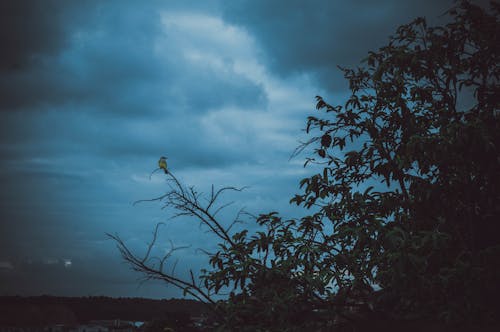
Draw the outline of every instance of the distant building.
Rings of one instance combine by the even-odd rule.
[[[94,320],[89,322],[89,324],[93,324],[97,326],[101,326],[108,329],[102,331],[109,332],[133,332],[137,331],[137,325],[142,325],[141,322],[136,322],[128,321],[117,319],[113,320]],[[80,332],[85,332],[83,331],[77,331]],[[84,331],[87,332],[89,331]],[[95,331],[90,331],[93,332]]]
[[[88,323],[90,324],[79,325],[67,331],[70,332],[110,332],[110,330],[105,326],[100,325],[96,324]]]
[[[65,332],[69,331],[70,327],[66,326],[68,325],[61,324],[58,324],[50,326],[44,328],[44,332]]]
[[[117,319],[115,320],[94,320],[84,324],[70,326],[66,325],[55,325],[43,328],[43,332],[135,332],[139,331],[139,327],[143,325],[143,322],[138,322],[126,321]],[[4,332],[10,332],[10,330]],[[16,329],[15,332],[19,332]],[[0,331],[1,332],[5,331],[1,330]],[[25,330],[21,330],[24,332]]]

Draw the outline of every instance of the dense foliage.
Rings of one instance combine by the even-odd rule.
[[[311,210],[309,215],[297,220],[284,220],[275,212],[257,217],[260,230],[252,234],[245,230],[234,234],[216,218],[215,201],[218,195],[212,192],[208,205],[202,205],[198,192],[183,186],[170,174],[174,181],[170,192],[159,198],[182,215],[195,216],[222,240],[216,253],[210,254],[211,269],[201,275],[201,284],[179,280],[165,272],[162,266],[152,267],[134,256],[119,242],[124,257],[138,270],[183,288],[186,292],[212,304],[222,328],[241,331],[327,329],[336,324],[377,316],[395,319],[423,318],[451,322],[484,322],[494,319],[499,309],[500,281],[500,174],[499,49],[500,45],[499,4],[492,3],[489,12],[464,0],[449,11],[450,23],[441,27],[428,27],[424,18],[419,18],[399,28],[386,47],[370,53],[359,68],[343,70],[352,94],[343,105],[332,105],[317,96],[318,116],[308,118],[307,130],[311,138],[298,149],[314,148],[314,154],[305,162],[320,164],[322,171],[299,182],[303,191],[290,201]],[[215,301],[211,295],[232,289],[227,301]]]

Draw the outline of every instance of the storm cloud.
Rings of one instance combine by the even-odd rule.
[[[340,0],[327,1],[319,0],[306,1],[294,0],[277,0],[273,1],[259,0],[231,1],[224,9],[224,18],[229,22],[244,27],[254,35],[265,52],[265,64],[279,75],[285,77],[299,73],[312,73],[322,86],[331,90],[345,88],[345,81],[336,66],[351,67],[358,65],[370,50],[375,50],[385,45],[400,25],[408,23],[418,17],[425,17],[431,25],[442,21],[444,14],[453,5],[453,1],[443,0],[402,1],[394,0],[383,0],[379,1],[357,0],[347,2]],[[486,5],[488,0],[474,1],[481,5]]]
[[[179,273],[202,266],[206,258],[195,249],[213,245],[213,238],[193,220],[169,220],[170,214],[155,203],[132,205],[135,200],[156,197],[165,190],[165,179],[158,173],[148,178],[160,156],[168,155],[170,168],[181,181],[205,191],[212,185],[250,186],[244,193],[223,198],[254,213],[278,210],[291,217],[306,213],[289,205],[288,201],[298,190],[298,181],[315,170],[302,168],[302,158],[288,159],[304,134],[305,118],[313,111],[315,94],[342,97],[346,94],[345,83],[336,65],[352,66],[360,62],[368,50],[382,46],[396,27],[417,16],[426,16],[435,21],[451,5],[450,1],[361,1],[203,1],[25,1],[13,0],[0,3],[0,182],[0,292],[5,294],[108,295],[163,297],[181,296],[176,290],[156,284],[137,288],[137,275],[130,272],[121,262],[114,244],[106,239],[105,233],[119,233],[134,250],[144,250],[155,223],[166,222],[161,243],[192,246],[179,253]]]

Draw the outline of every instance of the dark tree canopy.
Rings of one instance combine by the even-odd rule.
[[[420,18],[407,25],[400,27],[387,46],[369,54],[363,67],[343,70],[353,94],[343,106],[331,106],[318,96],[317,108],[326,112],[326,118],[309,117],[308,130],[318,129],[321,135],[307,143],[320,142],[316,152],[326,165],[323,173],[304,180],[305,192],[293,200],[306,206],[319,205],[321,221],[333,222],[335,231],[330,236],[332,246],[340,249],[351,265],[347,270],[355,278],[347,283],[366,285],[375,284],[382,288],[379,300],[391,302],[391,310],[399,312],[437,313],[443,318],[456,319],[485,314],[498,300],[499,237],[500,183],[499,61],[500,32],[498,18],[498,4],[492,4],[492,15],[464,1],[449,12],[455,20],[444,27],[427,27],[425,20]]]
[[[164,270],[165,259],[158,265],[148,265],[148,257],[139,259],[116,237],[123,255],[134,267],[151,278],[162,279],[211,304],[222,330],[326,330],[337,324],[381,317],[400,320],[417,318],[454,323],[492,322],[499,313],[500,285],[500,170],[499,51],[500,45],[499,4],[493,2],[488,11],[463,0],[449,11],[450,23],[440,27],[428,27],[423,17],[400,27],[385,47],[370,53],[359,68],[341,69],[349,83],[351,96],[344,104],[334,105],[317,96],[318,116],[308,118],[306,130],[310,138],[298,148],[297,153],[313,148],[313,154],[305,163],[318,163],[323,171],[299,182],[303,192],[294,196],[290,202],[310,210],[311,214],[300,219],[284,220],[275,211],[255,218],[261,229],[252,234],[245,230],[235,233],[216,218],[218,192],[212,192],[206,205],[194,189],[185,187],[169,174],[174,181],[167,194],[158,198],[183,215],[195,216],[221,239],[218,252],[209,254],[210,269],[202,272],[199,284],[194,275],[190,281],[179,280]],[[228,300],[215,301],[213,295],[230,290]]]

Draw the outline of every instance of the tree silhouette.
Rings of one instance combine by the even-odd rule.
[[[397,29],[387,45],[369,54],[360,67],[353,69],[341,68],[350,85],[351,95],[342,105],[332,105],[317,96],[318,116],[308,118],[306,130],[311,138],[299,146],[296,154],[312,147],[314,153],[305,162],[320,164],[323,171],[300,181],[303,192],[294,196],[291,202],[312,211],[308,216],[298,219],[284,220],[275,212],[260,215],[254,220],[261,228],[253,234],[247,231],[233,232],[217,219],[217,199],[226,188],[210,194],[206,205],[193,188],[186,188],[169,173],[175,184],[166,195],[156,198],[183,215],[195,216],[221,240],[217,252],[209,255],[210,270],[204,270],[199,280],[182,281],[164,270],[168,255],[151,265],[148,257],[137,259],[119,238],[114,236],[125,259],[137,270],[152,278],[161,279],[210,304],[216,313],[221,329],[237,331],[327,329],[339,323],[384,317],[401,320],[413,318],[472,323],[494,320],[499,311],[500,285],[500,225],[500,167],[499,58],[500,32],[498,19],[500,6],[492,1],[489,11],[462,0],[448,12],[450,23],[437,27],[428,27],[424,18],[419,18]],[[229,289],[231,293],[226,300],[215,301],[213,295]]]

